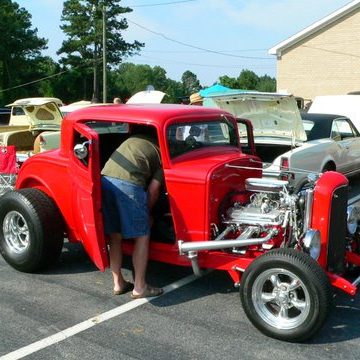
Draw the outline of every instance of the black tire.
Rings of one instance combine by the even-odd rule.
[[[295,187],[293,192],[296,194],[302,191],[307,189],[311,186],[308,180],[306,180],[299,184]]]
[[[52,199],[43,192],[37,189],[21,189],[23,190],[9,192],[0,198],[0,251],[6,262],[16,269],[23,272],[35,272],[54,263],[60,255],[62,250],[64,237],[62,217]]]
[[[336,171],[336,165],[333,163],[329,163],[325,164],[325,165],[321,172],[323,173],[329,171]]]
[[[268,336],[285,341],[294,342],[301,342],[313,336],[323,325],[331,308],[332,300],[332,289],[329,281],[324,271],[317,262],[304,253],[291,249],[275,249],[261,256],[253,261],[243,274],[240,289],[240,297],[245,313],[254,326]],[[291,281],[296,281],[298,287],[290,288]]]

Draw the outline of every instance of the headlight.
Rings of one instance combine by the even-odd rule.
[[[347,229],[350,235],[354,235],[357,229],[359,220],[360,210],[358,206],[352,205],[347,207]]]
[[[313,259],[317,260],[319,257],[321,248],[321,244],[320,233],[318,230],[308,229],[302,241],[303,247],[304,247],[306,252],[308,252]]]

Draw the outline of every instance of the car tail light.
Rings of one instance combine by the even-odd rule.
[[[289,171],[289,159],[286,157],[282,157],[280,160],[280,179],[284,180],[288,180],[290,175],[288,171]]]
[[[286,157],[282,157],[280,163],[280,169],[283,170],[288,170],[289,168],[289,159]]]

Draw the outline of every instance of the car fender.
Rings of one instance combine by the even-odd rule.
[[[287,157],[289,160],[289,167],[293,177],[292,181],[294,186],[296,187],[306,182],[308,172],[320,173],[329,162],[333,162],[337,165],[339,162],[339,145],[329,139],[322,139],[320,140],[316,140],[303,143],[299,146],[277,157],[273,162],[271,166],[267,167],[264,173],[265,176],[278,177],[280,174],[281,158]]]

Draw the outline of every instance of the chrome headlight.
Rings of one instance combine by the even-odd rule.
[[[347,229],[350,235],[354,235],[357,229],[359,220],[360,220],[360,210],[359,206],[354,205],[350,205],[347,209]]]
[[[320,233],[318,230],[308,229],[305,234],[304,238],[302,239],[302,243],[305,250],[313,259],[317,260],[319,257],[321,249],[321,242]]]

